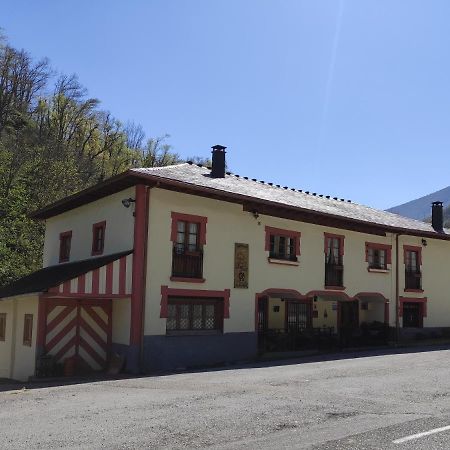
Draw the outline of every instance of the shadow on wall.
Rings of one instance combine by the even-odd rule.
[[[160,372],[151,375],[133,376],[123,374],[116,376],[107,376],[103,374],[92,375],[88,377],[68,378],[64,378],[53,380],[45,380],[22,383],[11,380],[0,379],[0,392],[6,392],[10,391],[18,395],[31,389],[38,389],[61,386],[66,386],[98,382],[113,381],[133,379],[144,379],[169,376],[203,372],[214,372],[228,370],[245,370],[255,368],[276,367],[280,367],[292,365],[317,363],[331,361],[401,354],[425,353],[437,351],[450,350],[450,343],[439,345],[426,345],[410,347],[387,348],[374,350],[367,350],[355,352],[345,352],[329,354],[322,354],[311,356],[281,360],[259,361],[231,364],[224,366],[211,368],[211,367],[198,368],[190,370]]]

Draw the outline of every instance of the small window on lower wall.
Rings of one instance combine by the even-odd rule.
[[[166,329],[166,334],[213,334],[221,332],[223,328],[223,315],[224,305],[223,300],[203,298],[202,299],[188,298],[169,297],[167,314]]]
[[[33,314],[25,314],[24,319],[23,341],[23,346],[30,346],[31,348],[32,342],[33,319]]]
[[[0,342],[3,341],[3,343],[6,339],[6,313],[0,313]]]

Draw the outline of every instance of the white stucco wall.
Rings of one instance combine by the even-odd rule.
[[[59,263],[59,236],[61,232],[72,231],[70,261],[82,260],[91,257],[92,243],[92,225],[99,222],[106,221],[104,255],[132,249],[133,243],[134,217],[134,202],[129,208],[125,208],[121,203],[124,198],[135,198],[135,191],[132,187],[61,214],[46,220],[46,226],[43,259],[43,267]]]
[[[249,213],[243,211],[240,205],[153,188],[150,194],[150,205],[146,305],[145,335],[165,334],[165,319],[159,319],[161,292],[161,286],[166,285],[173,288],[215,290],[231,289],[230,308],[230,319],[225,319],[224,332],[254,331],[255,294],[270,288],[294,289],[303,294],[316,290],[324,290],[324,232],[345,235],[344,266],[344,277],[345,293],[352,297],[361,292],[378,292],[390,301],[390,324],[395,325],[395,239],[393,235],[378,236],[261,215],[257,220]],[[445,281],[450,277],[450,242],[428,239],[428,246],[423,248],[423,293],[403,293],[404,278],[403,245],[422,245],[420,237],[400,236],[399,243],[400,296],[428,297],[428,316],[424,322],[424,326],[450,326],[450,301],[447,296]],[[199,284],[170,281],[171,270],[172,244],[170,238],[171,211],[208,217],[204,258],[204,283]],[[298,266],[278,265],[267,262],[268,253],[265,249],[265,225],[301,232],[301,253]],[[365,257],[365,242],[372,242],[392,245],[392,265],[387,273],[368,272]],[[234,246],[236,242],[249,244],[249,289],[234,289]],[[314,326],[336,325],[336,314],[331,304],[319,306],[319,320],[315,320]],[[380,308],[376,316],[384,320],[384,310]],[[327,306],[328,320],[323,320],[323,310]]]
[[[6,332],[5,341],[0,341],[0,378],[10,378],[11,374],[11,356],[13,345],[13,336],[14,314],[14,302],[11,298],[7,300],[0,300],[0,313],[6,313]]]
[[[131,313],[130,298],[124,299],[112,299],[112,343],[119,344],[129,345],[130,339],[130,321]]]
[[[36,346],[38,311],[38,294],[20,296],[0,301],[0,312],[7,312],[7,323],[6,342],[0,342],[0,378],[10,378],[21,381],[26,381],[29,377],[34,375],[35,369]],[[23,345],[24,318],[26,314],[33,314],[33,323],[32,342],[31,346]]]

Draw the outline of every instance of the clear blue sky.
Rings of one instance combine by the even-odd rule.
[[[54,1],[3,0],[0,24],[13,46],[26,49],[37,58],[47,56],[58,71],[77,74],[91,96],[99,98],[103,106],[123,121],[132,120],[142,124],[148,136],[171,134],[170,142],[180,155],[209,155],[210,146],[220,143],[229,147],[228,160],[231,171],[239,174],[320,193],[334,195],[381,208],[386,208],[450,185],[450,1],[446,0],[163,0],[142,1],[126,0]]]

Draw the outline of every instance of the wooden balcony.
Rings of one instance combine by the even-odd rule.
[[[178,247],[176,245],[173,249],[172,266],[172,277],[195,279],[201,279],[203,276],[203,252],[200,250],[194,251],[188,251],[183,247]]]
[[[342,264],[329,263],[325,262],[325,286],[334,287],[343,287],[343,277],[344,269]]]
[[[405,289],[420,290],[422,289],[421,278],[421,273],[420,271],[412,270],[406,270],[405,273]]]

